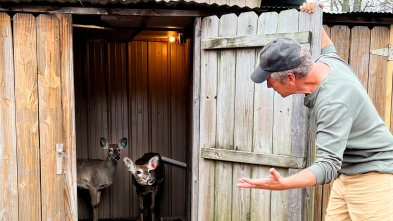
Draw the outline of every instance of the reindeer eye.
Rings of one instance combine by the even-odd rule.
[[[121,150],[120,148],[117,149],[119,153]]]
[[[114,149],[109,149],[109,152],[112,152],[113,150]]]
[[[137,171],[137,174],[141,174],[141,171]]]

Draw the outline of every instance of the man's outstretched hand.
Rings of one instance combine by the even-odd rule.
[[[270,175],[268,177],[261,179],[254,179],[242,178],[237,181],[239,182],[237,185],[238,188],[256,188],[261,189],[278,190],[282,190],[287,189],[285,186],[284,182],[284,178],[282,178],[278,172],[273,168],[272,167],[269,171]]]

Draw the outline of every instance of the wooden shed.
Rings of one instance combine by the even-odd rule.
[[[259,8],[260,1],[220,1],[214,2],[134,0],[76,1],[49,0],[33,2],[8,1],[0,3],[0,69],[1,101],[0,156],[2,196],[0,200],[0,220],[80,220],[92,218],[87,194],[76,190],[76,158],[106,159],[106,152],[99,148],[99,137],[105,137],[112,143],[125,136],[130,141],[122,155],[136,159],[146,152],[152,151],[187,165],[186,169],[170,163],[165,163],[166,172],[162,208],[163,220],[312,220],[314,188],[277,192],[236,188],[237,179],[245,176],[264,177],[271,166],[277,167],[284,176],[294,173],[312,163],[312,140],[307,137],[307,111],[304,107],[301,95],[283,99],[263,85],[254,85],[248,77],[256,65],[260,49],[272,39],[282,36],[292,37],[309,47],[314,58],[320,53],[320,36],[323,14],[319,11],[312,15],[301,13],[294,9],[277,12],[262,12]],[[113,186],[103,192],[99,210],[99,219],[135,219],[138,213],[137,199],[130,174],[118,163]],[[173,34],[177,40],[172,44],[166,39]]]

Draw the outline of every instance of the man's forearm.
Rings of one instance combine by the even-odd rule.
[[[311,170],[307,169],[305,169],[294,175],[284,178],[285,188],[286,189],[302,188],[309,187],[316,185],[317,180],[314,174]]]

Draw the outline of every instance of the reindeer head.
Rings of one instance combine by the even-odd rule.
[[[127,143],[127,139],[125,138],[120,139],[117,143],[118,144],[109,144],[107,140],[104,138],[100,138],[100,144],[103,148],[104,149],[108,149],[108,158],[111,160],[116,160],[116,161],[120,159],[120,155],[121,149],[123,149],[126,147]]]
[[[153,185],[156,181],[156,177],[154,171],[157,167],[159,163],[159,156],[157,155],[150,158],[147,164],[141,165],[135,165],[131,159],[127,157],[123,158],[124,165],[128,171],[130,171],[133,175],[138,184],[143,185]]]

